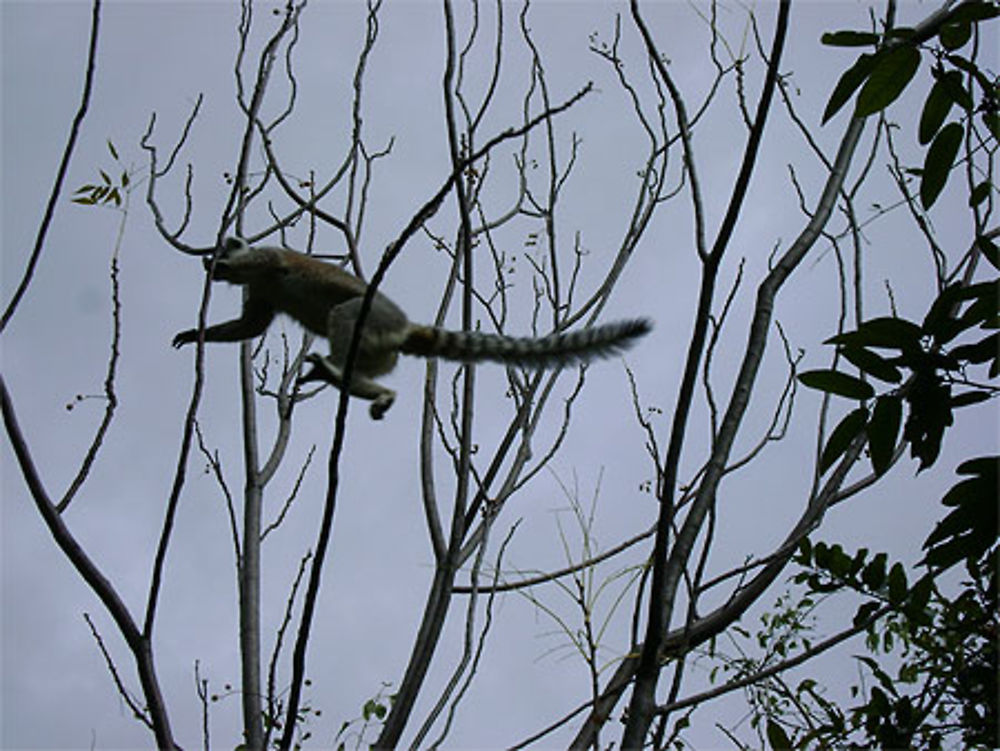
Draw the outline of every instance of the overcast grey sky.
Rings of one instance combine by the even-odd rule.
[[[52,495],[64,492],[104,407],[96,397],[65,409],[77,394],[99,394],[107,357],[109,318],[108,266],[119,214],[69,203],[69,192],[112,166],[105,142],[110,138],[140,180],[146,161],[138,141],[156,111],[155,141],[167,150],[200,92],[206,100],[181,161],[195,166],[195,208],[187,239],[206,246],[214,236],[242,131],[232,80],[239,6],[229,3],[112,2],[104,6],[95,92],[33,286],[3,338],[2,366],[24,430]],[[309,723],[320,748],[383,682],[399,682],[433,569],[419,498],[417,447],[423,364],[408,360],[386,382],[401,395],[384,423],[372,423],[358,403],[351,412],[340,500],[310,656],[308,703],[324,712]],[[172,334],[194,324],[202,283],[201,264],[174,251],[156,235],[141,189],[132,196],[121,254],[124,317],[119,414],[86,489],[66,514],[66,520],[136,613],[141,611],[192,382],[192,351],[170,348]],[[5,439],[2,461],[0,743],[6,748],[148,748],[152,739],[119,699],[82,614],[91,613],[132,691],[138,688],[128,655],[107,614],[56,549],[31,504]],[[91,6],[83,2],[4,2],[0,3],[2,47],[2,299],[5,306],[25,265],[80,94]],[[558,138],[581,137],[579,167],[566,187],[561,233],[568,252],[577,230],[588,253],[581,298],[598,283],[626,227],[645,142],[610,67],[587,49],[592,32],[609,41],[619,4],[542,2],[530,14],[555,103],[594,80],[597,91],[556,122]],[[223,687],[239,683],[233,555],[225,507],[201,456],[193,455],[170,555],[155,642],[158,666],[178,740],[187,748],[200,744],[200,710],[193,679],[194,661],[222,699],[212,707],[212,738],[221,749],[238,743],[239,701]],[[496,540],[523,517],[505,562],[528,571],[563,565],[555,517],[569,526],[560,480],[588,500],[600,485],[596,532],[603,548],[645,529],[655,517],[655,503],[639,485],[653,477],[620,361],[591,367],[568,441],[548,471],[535,477],[500,519]],[[362,246],[366,269],[447,174],[447,145],[441,123],[442,20],[438,3],[404,2],[387,6],[366,80],[365,134],[371,149],[395,140],[392,155],[377,166]],[[449,745],[488,748],[516,742],[587,697],[586,676],[543,613],[517,594],[499,598],[493,640]],[[665,206],[609,304],[604,318],[649,315],[657,330],[628,356],[645,404],[661,407],[660,438],[665,439],[697,290],[688,202]],[[331,174],[347,145],[351,76],[365,28],[360,3],[316,2],[304,11],[295,61],[300,86],[297,110],[277,141],[285,169],[299,177]],[[808,485],[816,395],[802,394],[790,438],[729,484],[712,570],[719,572],[770,549],[796,516]],[[739,224],[733,257],[747,257],[747,280],[715,368],[726,394],[757,280],[775,243],[788,243],[803,223],[786,165],[802,165],[798,179],[814,198],[822,177],[780,107],[769,125],[750,207]],[[959,421],[936,471],[915,482],[913,465],[901,466],[873,503],[829,515],[823,536],[914,561],[959,459],[998,445],[993,420]],[[328,392],[297,413],[293,447],[264,514],[272,519],[310,446],[318,449],[300,500],[265,548],[264,623],[267,650],[299,560],[314,541],[336,401]],[[852,54],[818,46],[821,31],[866,26],[866,2],[797,2],[783,70],[795,74],[798,110],[828,150],[837,141],[843,120],[818,129],[821,107]],[[817,248],[776,313],[806,367],[823,367],[830,353],[820,345],[836,326],[835,258]],[[890,278],[899,313],[919,318],[929,298],[928,254],[906,257],[905,217],[891,217],[866,229],[872,316],[888,312],[884,281]],[[692,104],[699,102],[711,77],[702,4],[649,3],[647,16]],[[240,488],[236,348],[218,344],[206,353],[207,383],[200,416],[209,443],[224,459],[232,489]],[[729,82],[697,134],[710,220],[717,223],[744,134]],[[382,287],[416,320],[431,319],[447,269],[447,258],[422,237],[405,252]],[[528,67],[525,51],[511,31],[500,92],[483,132],[491,133],[519,123]],[[500,373],[481,367],[476,441],[488,457],[510,412]],[[460,651],[462,604],[456,603],[423,707],[426,712]],[[743,5],[725,1],[720,20],[733,48],[745,47]],[[527,266],[520,264],[511,325],[526,326],[532,299]],[[170,227],[182,213],[182,169],[159,187]],[[239,291],[216,289],[209,319],[228,319],[239,307]],[[708,712],[691,738],[701,748],[725,745]],[[768,386],[777,397],[785,370],[776,339],[767,365]],[[643,76],[639,42],[627,27],[622,46],[632,75]],[[698,468],[706,439],[702,431],[687,447],[686,478]],[[496,211],[511,201],[517,184],[511,179],[488,197]],[[901,22],[918,21],[936,4],[902,3]],[[609,632],[607,659],[626,647],[627,631]],[[759,3],[762,33],[769,40],[774,4]],[[570,606],[553,587],[537,595],[566,613]],[[454,231],[454,213],[443,212],[432,228],[448,236]],[[947,231],[947,206],[960,206],[958,194],[943,197],[939,231]],[[526,252],[524,233],[504,236],[511,253]],[[765,425],[773,401],[765,400],[752,415],[753,425]],[[271,2],[256,10],[260,29],[272,28]],[[736,721],[742,704],[737,696],[724,705]],[[761,67],[754,56],[751,90],[756,93]],[[878,181],[887,202],[893,197],[883,174]],[[722,279],[728,287],[736,273],[735,260]],[[507,6],[511,30],[520,6]],[[606,572],[642,557],[638,551]],[[566,732],[544,744],[566,744]]]

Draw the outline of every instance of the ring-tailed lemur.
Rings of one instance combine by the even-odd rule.
[[[300,381],[323,380],[339,387],[354,326],[366,288],[365,282],[339,267],[288,249],[264,246],[252,248],[242,238],[227,238],[212,266],[211,258],[204,259],[206,269],[214,269],[213,280],[247,286],[249,293],[240,318],[205,328],[205,341],[240,341],[262,334],[278,312],[288,314],[313,334],[329,339],[330,357],[311,354],[307,358],[314,366]],[[376,291],[364,328],[350,386],[350,394],[373,402],[369,410],[373,419],[381,419],[395,399],[396,393],[371,379],[391,372],[400,353],[468,362],[493,361],[531,367],[561,366],[619,353],[652,328],[649,319],[628,320],[537,338],[517,338],[477,332],[456,332],[409,322],[402,310],[386,296]],[[178,347],[198,340],[197,328],[177,333],[172,346]]]

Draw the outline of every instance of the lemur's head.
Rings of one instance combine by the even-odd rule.
[[[227,237],[216,253],[213,268],[213,258],[207,255],[203,260],[204,269],[213,271],[212,279],[218,281],[228,281],[234,283],[245,283],[249,280],[246,273],[252,271],[251,262],[253,253],[248,243],[243,238],[235,237]]]

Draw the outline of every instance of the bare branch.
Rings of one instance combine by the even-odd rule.
[[[119,695],[132,712],[134,717],[152,731],[154,726],[148,715],[126,688],[119,674],[112,658],[102,638],[89,614],[85,612],[83,616],[102,655]]]
[[[753,126],[746,145],[741,165],[726,212],[711,250],[706,256],[696,318],[675,410],[665,467],[665,476],[653,556],[652,590],[643,649],[628,721],[622,741],[624,747],[638,747],[644,742],[652,716],[656,683],[658,678],[660,643],[672,610],[674,594],[679,575],[710,504],[709,500],[695,503],[688,515],[680,537],[667,559],[668,542],[673,516],[673,494],[699,362],[704,348],[706,330],[719,266],[726,250],[746,195],[774,90],[788,22],[789,4],[786,0],[779,6],[772,51]],[[632,7],[633,16],[646,42],[649,55],[666,82],[669,77],[633,0]],[[722,444],[722,456],[726,456],[734,434],[725,435],[728,420],[724,420],[718,444]],[[714,486],[707,482],[714,498]],[[729,429],[735,431],[735,423]]]
[[[71,125],[68,139],[62,155],[53,186],[36,237],[34,246],[23,275],[12,297],[0,319],[0,334],[4,331],[32,280],[36,266],[41,255],[50,225],[61,193],[62,187],[76,143],[80,128],[88,110],[91,96],[94,74],[96,67],[97,45],[99,33],[101,0],[93,0],[90,35],[84,85],[80,103]]]
[[[62,520],[43,485],[19,425],[5,381],[0,375],[0,402],[5,428],[32,499],[56,544],[109,612],[134,656],[155,735],[160,748],[171,749],[175,747],[165,706],[156,676],[148,635],[141,633],[127,608],[110,582],[90,558]]]
[[[112,326],[109,357],[104,382],[104,395],[106,402],[104,413],[79,470],[56,507],[59,513],[65,511],[88,476],[114,416],[118,401],[115,384],[120,353],[119,346],[121,335],[121,306],[118,259],[122,242],[127,214],[128,189],[126,192],[126,207],[122,210],[110,268],[112,316]]]

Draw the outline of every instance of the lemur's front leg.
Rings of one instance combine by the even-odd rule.
[[[275,311],[269,304],[251,298],[245,305],[240,318],[206,327],[204,331],[204,341],[209,342],[232,342],[250,339],[263,334],[274,317]],[[198,329],[190,329],[178,333],[174,338],[172,344],[176,349],[186,344],[196,342],[198,338]]]

